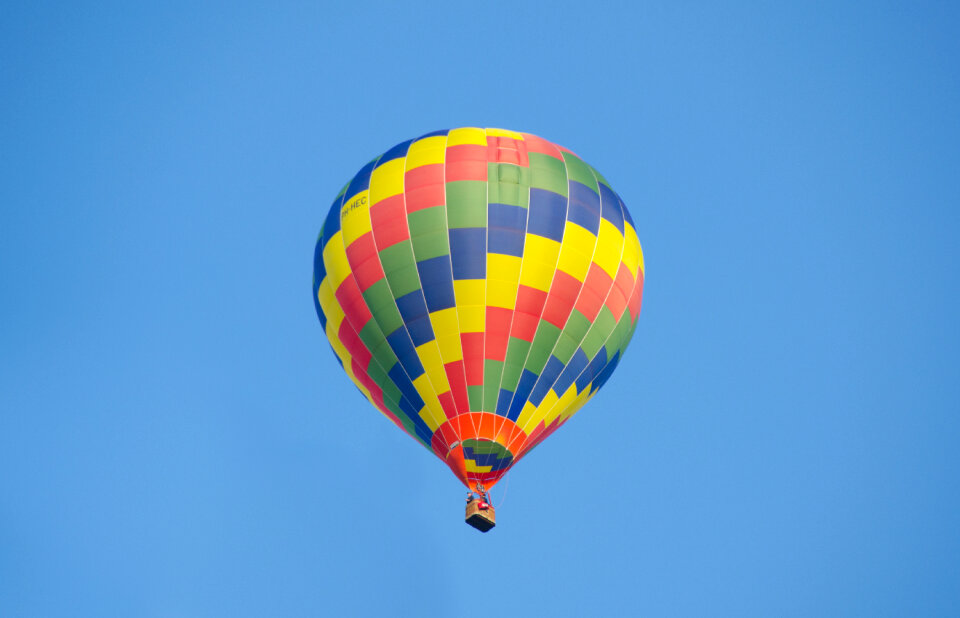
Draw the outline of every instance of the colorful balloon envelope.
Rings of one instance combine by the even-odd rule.
[[[383,415],[446,463],[468,489],[490,488],[522,457],[564,423],[604,385],[620,361],[635,328],[641,304],[644,267],[640,243],[626,206],[604,177],[569,150],[534,135],[499,129],[461,128],[431,133],[396,145],[361,168],[333,201],[316,245],[313,289],[317,312],[338,360],[361,392]]]

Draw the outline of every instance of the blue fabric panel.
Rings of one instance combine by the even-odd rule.
[[[569,181],[570,204],[567,218],[588,230],[595,235],[598,234],[601,209],[600,197],[590,188],[576,181]]]
[[[318,296],[319,287],[326,275],[324,263],[323,265],[321,240],[319,238],[315,247],[314,264],[314,273],[312,289],[315,308],[324,332],[327,320],[321,308]]]
[[[489,230],[487,252],[522,257],[527,219],[527,209],[507,204],[491,203],[488,207],[488,220]]]
[[[400,403],[402,408],[405,401],[413,411],[411,419],[415,421],[419,418],[419,412],[424,406],[424,402],[400,363],[395,363],[388,372],[388,376],[401,391],[403,398]],[[398,330],[403,331],[403,329]]]
[[[527,232],[535,234],[561,242],[564,230],[567,208],[567,198],[559,194],[543,189],[531,188],[529,202],[529,216]]]
[[[435,339],[434,331],[432,329],[432,325],[427,315],[405,323],[411,338],[414,346],[419,346],[427,342]]]
[[[598,376],[594,380],[591,388],[591,392],[595,392],[601,388],[604,385],[618,365],[620,358],[620,353],[619,350],[601,371]]]
[[[410,336],[405,327],[399,327],[394,332],[387,335],[386,339],[392,350],[393,350],[410,380],[414,380],[425,372],[414,347]]]
[[[624,231],[624,221],[619,199],[613,191],[605,185],[600,184],[601,210],[601,217],[615,225],[622,235]]]
[[[507,416],[513,392],[502,388],[500,388],[496,408],[496,414],[502,416]]]
[[[399,406],[401,410],[410,420],[414,425],[414,430],[417,436],[421,437],[428,444],[430,444],[433,432],[429,428],[418,413],[423,406],[422,405],[418,408],[405,397],[402,397],[399,402]]]
[[[373,160],[366,164],[352,179],[345,194],[344,203],[349,203],[350,199],[357,194],[369,188],[370,175],[378,160]]]
[[[424,296],[422,290],[418,289],[396,299],[396,303],[404,322],[408,324],[416,319],[427,315],[427,308]]]
[[[376,167],[379,167],[390,161],[401,157],[405,157],[413,140],[409,140],[404,142],[399,143],[383,154],[377,162]]]
[[[452,269],[450,256],[444,255],[418,262],[417,266],[428,310],[432,312],[455,306],[455,297],[452,278]]]
[[[449,230],[449,235],[453,275],[454,280],[471,279],[482,279],[486,277],[486,228],[461,228]]]
[[[553,387],[554,392],[559,396],[563,394],[588,365],[588,360],[585,353],[582,348],[578,348],[564,370],[559,377]]]
[[[622,200],[618,196],[618,200],[625,220],[628,223],[636,230],[636,226],[635,226],[631,216],[625,205]]]
[[[490,466],[492,470],[500,470],[509,466],[513,462],[513,457],[509,455],[501,459],[496,453],[479,453],[469,446],[464,446],[464,456],[469,459],[474,460],[478,466]]]
[[[437,136],[444,136],[449,134],[449,129],[443,129],[441,130],[437,130],[432,132],[426,133],[416,138],[418,140],[430,137]]]
[[[495,203],[488,204],[488,222],[489,226],[493,226],[521,231],[525,231],[527,220],[527,209],[520,207],[511,205]]]
[[[488,244],[487,250],[490,253],[522,257],[525,240],[525,231],[491,226],[489,229]]]
[[[556,356],[551,355],[535,386],[530,395],[529,401],[535,405],[539,405],[550,390],[556,380],[562,372],[564,368],[563,364]]]
[[[507,417],[512,421],[516,421],[528,399],[529,394],[536,382],[538,376],[525,368],[522,373]]]
[[[607,361],[606,348],[601,348],[599,352],[582,373],[576,378],[576,387],[578,393],[582,392],[602,370],[605,366]]]
[[[325,247],[329,241],[340,229],[340,211],[343,203],[342,196],[335,199],[329,210],[323,226],[323,247]]]

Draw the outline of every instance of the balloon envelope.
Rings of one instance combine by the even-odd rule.
[[[396,425],[440,458],[472,490],[479,481],[488,490],[523,456],[565,422],[602,387],[620,361],[635,328],[641,304],[644,269],[640,244],[627,208],[603,176],[569,150],[533,135],[498,129],[460,128],[428,134],[396,145],[364,166],[333,200],[315,249],[313,292],[318,315],[338,360],[364,396]]]

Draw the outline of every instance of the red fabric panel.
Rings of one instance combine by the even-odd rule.
[[[471,386],[483,384],[483,345],[484,333],[462,333],[460,334],[464,360],[464,367],[466,371],[466,383]]]
[[[591,265],[575,307],[592,322],[599,312],[613,283],[612,279],[595,263]]]
[[[362,296],[357,283],[353,277],[349,276],[341,283],[335,293],[335,297],[343,310],[346,317],[359,332],[372,316]]]
[[[523,133],[524,141],[527,152],[532,152],[549,155],[562,160],[562,156],[556,145],[549,141],[534,135]]]
[[[576,300],[582,285],[576,278],[560,270],[555,273],[551,289],[548,295],[542,318],[559,328],[563,328]]]
[[[469,404],[466,386],[464,363],[462,359],[444,365],[444,367],[454,400],[456,404],[457,410],[461,414],[469,410]]]
[[[442,163],[421,166],[405,173],[405,182],[406,209],[407,213],[445,204],[444,166]]]
[[[487,154],[485,145],[463,144],[446,148],[446,181],[473,180],[487,181]]]
[[[485,358],[493,360],[504,361],[510,333],[513,310],[496,307],[486,307],[486,319]]]
[[[373,235],[378,252],[410,237],[406,219],[403,195],[397,195],[384,199],[370,208]]]

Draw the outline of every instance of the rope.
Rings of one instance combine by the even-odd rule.
[[[504,480],[505,482],[504,490],[499,502],[495,508],[495,510],[500,508],[500,506],[504,503],[509,485],[509,470]]]

